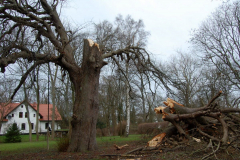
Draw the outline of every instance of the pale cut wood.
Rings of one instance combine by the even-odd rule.
[[[166,133],[162,133],[158,135],[153,138],[152,140],[148,141],[148,145],[146,146],[151,147],[155,147],[162,142],[163,139],[166,135]]]
[[[120,150],[124,148],[125,147],[130,147],[128,146],[130,145],[126,144],[122,146],[119,146],[115,144],[114,143],[114,148],[115,146],[116,150]]]

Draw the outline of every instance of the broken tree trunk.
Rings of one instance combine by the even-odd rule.
[[[98,94],[100,70],[105,64],[102,58],[102,53],[99,48],[97,43],[95,43],[91,40],[84,40],[84,45],[82,66],[75,69],[69,70],[69,75],[75,89],[75,99],[73,109],[73,113],[71,123],[72,130],[71,139],[68,149],[68,152],[80,152],[90,150],[97,150],[96,135],[96,128],[97,118],[99,107]]]
[[[172,123],[173,127],[174,125],[178,131],[180,135],[184,135],[186,138],[190,139],[190,138],[187,131],[192,129],[195,128],[195,130],[199,132],[201,135],[211,139],[215,141],[220,141],[224,143],[226,143],[228,138],[228,131],[227,126],[225,122],[221,117],[222,113],[219,107],[218,109],[216,104],[213,104],[214,100],[218,98],[221,94],[221,90],[207,105],[199,108],[188,108],[176,102],[169,98],[168,97],[167,101],[163,103],[168,106],[162,107],[164,106],[160,106],[154,109],[157,114],[162,114],[162,118],[164,121],[168,121]],[[221,139],[215,138],[212,135],[205,132],[204,131],[205,128],[209,128],[216,123],[220,123],[222,126],[223,135]]]
[[[148,142],[148,145],[137,152],[150,150],[156,150],[156,152],[163,151],[167,151],[177,149],[181,146],[183,147],[193,143],[206,143],[212,142],[226,148],[230,146],[238,150],[240,147],[240,132],[238,131],[240,128],[240,109],[236,108],[228,108],[220,107],[215,101],[222,93],[221,91],[209,101],[207,105],[199,108],[189,108],[182,105],[169,98],[164,102],[165,106],[160,106],[154,109],[155,113],[162,115],[162,120],[170,122],[169,126],[164,129],[161,134],[158,135]]]

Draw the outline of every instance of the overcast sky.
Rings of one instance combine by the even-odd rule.
[[[177,50],[186,51],[188,47],[188,43],[187,42],[190,38],[190,34],[191,30],[199,27],[202,21],[206,19],[218,6],[222,4],[222,0],[69,0],[64,6],[62,12],[63,19],[67,20],[69,22],[73,25],[81,25],[87,22],[91,21],[95,23],[98,23],[104,20],[109,20],[107,21],[113,22],[118,14],[122,14],[123,16],[130,15],[136,20],[142,19],[145,25],[146,30],[150,32],[150,36],[148,40],[148,51],[154,54],[157,59],[163,59],[169,55],[175,54]]]

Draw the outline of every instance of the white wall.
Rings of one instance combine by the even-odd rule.
[[[25,112],[27,112],[25,105],[24,106],[23,104],[19,106],[8,115],[12,116],[13,113],[14,115],[14,117],[7,116],[8,122],[2,122],[2,126],[1,129],[0,134],[5,134],[10,124],[17,123],[18,128],[21,130],[21,133],[29,133],[29,127],[27,118],[25,118]],[[33,123],[34,127],[32,131],[32,133],[36,133],[36,112],[32,107],[28,107],[29,110],[29,114],[30,122]],[[47,129],[45,129],[45,123],[47,123],[47,121],[40,121],[39,124],[38,131],[41,132],[47,132]],[[58,127],[58,123],[56,121],[55,123],[55,130],[58,129],[60,129],[60,127]],[[22,130],[22,124],[25,123],[25,130]],[[22,112],[22,118],[19,118],[19,112]],[[51,124],[49,125],[51,128]],[[39,118],[37,119],[40,119],[40,115]],[[35,113],[35,118],[34,116]],[[49,122],[51,123],[51,121]]]
[[[46,123],[48,123],[47,121],[41,121],[40,123],[40,127],[39,132],[47,132],[47,129],[45,129],[46,125]],[[59,124],[58,126],[58,122],[55,121],[55,125],[54,130],[60,129]],[[51,120],[49,123],[50,123],[49,126],[52,130],[51,124]]]

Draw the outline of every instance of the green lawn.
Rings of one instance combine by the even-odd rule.
[[[36,135],[33,135],[33,140],[35,141],[29,142],[28,137],[29,139],[28,135],[21,135],[22,139],[22,142],[16,143],[2,143],[3,141],[4,136],[0,136],[0,148],[1,154],[17,153],[26,152],[26,151],[31,152],[36,152],[40,150],[46,150],[47,148],[47,142],[45,139],[46,137],[44,136],[40,136],[40,141],[36,142],[35,139],[36,139]],[[141,139],[141,135],[129,135],[129,137],[112,136],[108,137],[97,137],[97,142],[99,146],[103,145],[107,145],[118,144],[118,145],[125,144],[131,141],[140,141]],[[57,141],[58,140],[53,140],[55,141],[49,141],[49,148],[52,149],[56,149]]]
[[[141,135],[129,135],[129,137],[112,136],[106,137],[97,137],[97,142],[98,144],[107,143],[111,143],[115,144],[114,143],[118,144],[122,144],[130,141],[140,141],[141,139]]]
[[[9,152],[13,151],[16,152],[27,151],[27,150],[31,151],[41,149],[47,149],[47,141],[41,141],[37,142],[28,142],[12,143],[0,143],[0,150],[2,154],[5,151],[9,151]],[[56,141],[49,141],[49,148],[56,148]]]
[[[22,141],[23,142],[29,142],[29,135],[21,135]],[[46,141],[47,139],[48,138],[44,135],[40,135],[42,136],[39,136],[39,141]],[[3,143],[4,141],[5,136],[0,136],[0,143]],[[33,134],[32,137],[32,141],[36,141],[36,134]]]

